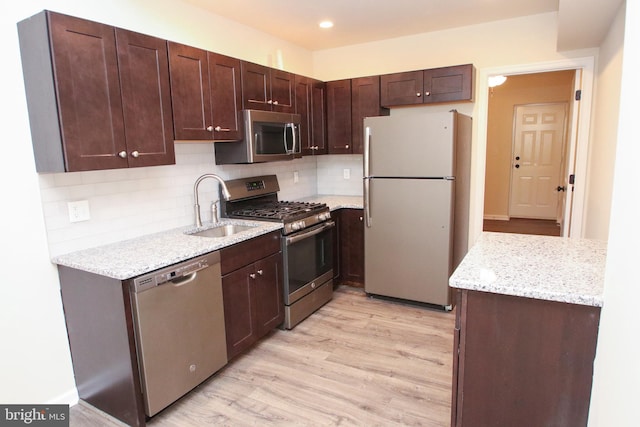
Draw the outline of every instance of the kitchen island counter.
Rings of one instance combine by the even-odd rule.
[[[504,233],[484,232],[474,246],[468,253],[449,280],[450,287],[471,290],[553,301],[600,307],[603,303],[604,270],[606,255],[606,241]]]
[[[603,289],[606,243],[601,241],[544,236],[484,232],[450,278],[450,286],[456,290],[456,320],[454,335],[451,426],[459,427],[485,425],[587,425],[600,313],[603,302]]]

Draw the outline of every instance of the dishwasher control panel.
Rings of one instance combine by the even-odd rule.
[[[132,284],[132,291],[138,293],[170,281],[184,277],[208,267],[211,263],[212,265],[220,261],[219,252],[214,252],[205,256],[193,259],[158,270],[151,272],[133,279]]]

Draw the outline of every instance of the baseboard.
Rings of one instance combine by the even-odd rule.
[[[495,215],[485,214],[483,218],[485,220],[492,220],[509,221],[510,217],[507,215]]]
[[[76,405],[79,401],[79,396],[76,388],[71,389],[49,401],[48,404],[67,404],[70,406]]]

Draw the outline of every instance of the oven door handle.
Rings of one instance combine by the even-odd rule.
[[[330,228],[335,227],[335,221],[326,221],[320,225],[290,236],[285,236],[285,243],[287,247],[295,243],[318,234]]]

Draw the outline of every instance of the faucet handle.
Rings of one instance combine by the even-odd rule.
[[[217,200],[213,201],[211,206],[212,218],[212,223],[217,223],[219,220],[218,215],[217,204],[219,200],[218,198]]]

